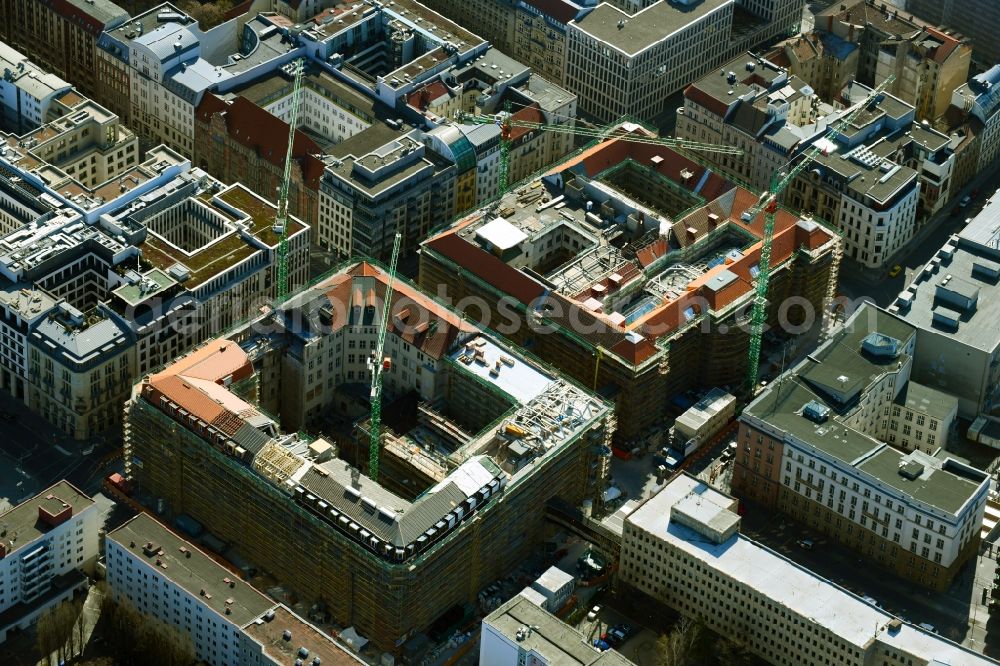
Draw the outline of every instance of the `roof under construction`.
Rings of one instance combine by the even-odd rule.
[[[423,243],[423,251],[458,267],[528,307],[534,308],[595,345],[640,365],[655,354],[655,339],[673,334],[704,312],[706,304],[718,317],[753,297],[763,236],[763,218],[747,219],[746,212],[759,201],[757,194],[737,186],[667,147],[608,139],[551,169],[546,175],[505,195],[495,207],[478,211]],[[836,235],[817,223],[780,209],[777,215],[771,258],[772,266],[779,268],[800,251],[822,251],[836,242]],[[641,131],[635,126],[625,126],[622,131]]]
[[[400,562],[426,550],[532,469],[531,463],[568,444],[610,414],[609,405],[506,344],[492,338],[402,280],[396,279],[388,333],[422,352],[426,370],[441,379],[430,388],[423,384],[414,388],[432,392],[422,397],[434,407],[437,421],[426,423],[424,430],[460,431],[477,426],[448,457],[448,474],[410,503],[339,459],[323,462],[302,456],[297,436],[279,434],[278,424],[228,388],[255,374],[246,350],[270,347],[283,356],[323,353],[322,337],[336,333],[345,348],[368,349],[367,335],[378,326],[388,273],[366,262],[347,268],[287,301],[274,319],[285,327],[274,344],[251,339],[242,346],[227,340],[212,341],[146,381],[141,392],[147,401],[282,487],[296,502],[383,559]],[[483,413],[454,425],[444,413],[460,413],[461,405],[449,406],[449,393],[436,394],[439,385],[461,396],[470,391],[482,392],[475,408]]]

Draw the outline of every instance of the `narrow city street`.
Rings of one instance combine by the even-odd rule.
[[[895,298],[912,280],[916,272],[923,268],[950,236],[959,232],[965,227],[966,220],[975,216],[989,198],[1000,186],[1000,165],[991,171],[981,174],[956,195],[955,200],[950,202],[919,229],[914,239],[893,257],[886,261],[881,270],[863,269],[845,258],[840,270],[840,293],[852,299],[869,297],[882,307],[889,305]],[[960,207],[958,202],[975,191],[979,192],[966,207]],[[903,270],[895,277],[889,277],[888,273],[897,263]]]

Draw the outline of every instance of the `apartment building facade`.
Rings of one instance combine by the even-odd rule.
[[[72,83],[83,95],[104,99],[97,84],[97,43],[103,31],[114,29],[129,19],[129,14],[121,7],[109,0],[63,0],[44,2],[33,0],[9,0],[0,7],[0,40],[24,53],[46,70]]]
[[[288,132],[288,124],[241,95],[226,101],[208,92],[196,111],[194,163],[224,182],[239,182],[264,198],[275,201],[283,180]],[[320,158],[323,150],[304,132],[297,129],[293,145],[293,155],[288,192],[289,212],[317,230],[319,180],[325,165]]]
[[[780,172],[787,163],[819,147],[810,167],[798,175],[784,193],[784,199],[794,210],[807,211],[843,230],[847,255],[870,268],[881,265],[912,237],[919,219],[933,214],[948,204],[956,159],[951,138],[922,123],[915,123],[913,107],[886,93],[871,102],[864,102],[871,90],[857,83],[845,88],[839,110],[817,100],[807,84],[770,61],[749,57],[730,62],[721,72],[704,77],[685,89],[685,105],[677,113],[677,135],[695,140],[739,146],[746,152],[741,156],[706,154],[704,158],[727,174],[756,188],[766,189],[773,174]],[[868,104],[832,139],[824,135],[861,104]]]
[[[775,383],[765,391],[741,414],[733,492],[775,507],[865,555],[869,561],[933,589],[946,590],[963,564],[978,551],[979,533],[989,485],[988,475],[956,459],[933,457],[918,449],[905,454],[884,443],[889,433],[900,432],[894,408],[907,409],[898,399],[909,381],[918,342],[916,331],[890,314],[868,306],[855,313],[831,339]]]
[[[886,429],[886,441],[906,451],[920,450],[933,455],[938,449],[947,447],[957,425],[958,407],[958,398],[944,393],[910,380],[891,407],[890,419]]]
[[[202,31],[194,19],[167,2],[105,32],[100,41],[100,54],[96,69],[102,78],[97,82],[98,88],[109,92],[119,89],[124,82],[123,73],[127,73],[129,110],[126,116],[131,127],[140,135],[144,146],[164,144],[186,155],[195,153],[195,112],[203,97],[210,89],[217,92],[228,90],[245,83],[260,75],[276,71],[300,54],[298,49],[288,49],[283,41],[286,37],[268,16],[259,14],[244,21],[231,20],[210,31]]]
[[[23,134],[37,128],[49,119],[50,110],[54,100],[72,89],[71,84],[58,76],[41,68],[32,62],[23,54],[0,41],[0,66],[5,74],[0,79],[0,129],[17,134]]]
[[[871,664],[947,663],[985,666],[991,659],[898,618],[781,555],[739,534],[738,501],[685,473],[675,476],[663,489],[624,516],[619,576],[622,583],[666,604],[768,662],[785,666],[809,663],[867,666]]]
[[[858,50],[857,45],[834,34],[822,31],[814,31],[807,34],[792,37],[777,44],[765,54],[765,59],[787,69],[788,73],[793,75],[806,82],[820,99],[826,101],[837,99],[848,82],[855,78],[858,67]]]
[[[982,126],[979,136],[979,156],[977,168],[979,172],[989,168],[1000,154],[1000,90],[997,86],[1000,82],[1000,65],[996,65],[988,70],[973,77],[966,83],[954,89],[950,103],[964,114],[974,117]]]
[[[211,666],[279,666],[303,659],[303,663],[341,666],[362,663],[331,638],[284,606],[265,596],[199,548],[146,513],[140,514],[107,534],[105,552],[105,567],[110,595],[120,603],[128,603],[139,611],[173,627],[191,640],[197,659]]]
[[[317,230],[320,246],[346,256],[357,254],[383,259],[390,258],[395,233],[402,234],[402,252],[412,251],[431,229],[445,222],[455,208],[455,167],[418,140],[420,135],[406,134],[390,140],[364,154],[347,152],[361,142],[346,142],[337,147],[337,154],[326,159],[326,168],[320,181],[319,209]]]
[[[28,629],[44,611],[74,596],[76,592],[87,589],[88,579],[83,571],[92,572],[98,553],[98,534],[101,524],[98,507],[93,500],[68,482],[63,480],[8,510],[0,516],[3,527],[0,545],[0,612],[4,613],[0,626],[0,643],[5,642],[11,631]]]
[[[973,47],[973,57],[983,67],[991,66],[1000,60],[1000,45],[997,44],[991,29],[1000,18],[1000,7],[989,0],[907,0],[906,9],[920,19],[944,26],[960,33],[970,39]]]
[[[856,77],[859,82],[870,87],[875,87],[891,75],[896,77],[886,90],[916,108],[916,119],[933,122],[944,114],[950,103],[950,92],[967,81],[973,51],[968,40],[943,31],[889,4],[862,0],[835,4],[817,16],[815,29],[856,46]]]
[[[568,24],[572,21],[579,21],[598,3],[593,0],[578,2],[571,0],[517,0],[513,14],[512,43],[514,53],[535,71],[554,83],[562,85],[565,77],[568,47]]]

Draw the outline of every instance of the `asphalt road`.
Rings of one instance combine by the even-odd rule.
[[[27,409],[23,404],[4,393],[0,393],[0,411],[12,416],[0,423],[0,431],[4,432],[0,440],[0,512],[34,495],[61,479],[65,478],[85,492],[92,495],[98,491],[102,478],[113,470],[104,463],[112,447],[101,438],[88,442],[76,442],[63,433],[58,432],[41,417]]]

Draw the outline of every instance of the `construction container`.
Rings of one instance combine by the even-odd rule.
[[[548,569],[536,580],[532,583],[530,587],[545,597],[547,601],[546,607],[549,611],[554,613],[563,607],[572,595],[575,588],[575,578],[557,567],[553,566]]]

